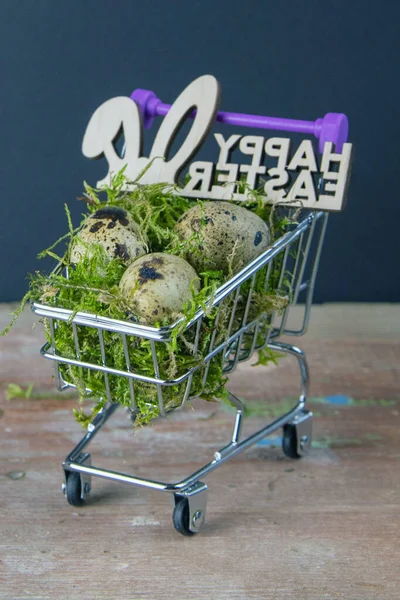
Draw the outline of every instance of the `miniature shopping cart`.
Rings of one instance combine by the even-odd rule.
[[[328,212],[314,211],[302,211],[301,216],[275,243],[221,286],[210,299],[208,309],[213,308],[216,315],[214,330],[210,337],[206,354],[200,363],[192,366],[172,380],[161,377],[157,354],[157,346],[168,342],[179,322],[160,328],[99,316],[33,302],[32,309],[37,315],[47,320],[50,340],[41,350],[42,355],[54,362],[57,387],[62,390],[76,385],[67,376],[68,370],[62,367],[68,365],[102,373],[107,393],[105,406],[89,425],[86,435],[67,457],[63,464],[65,479],[63,490],[70,505],[80,506],[89,496],[93,476],[171,493],[174,499],[173,524],[181,534],[190,535],[200,532],[205,522],[207,490],[203,478],[226,461],[279,429],[283,429],[282,447],[286,456],[296,459],[307,453],[312,440],[312,413],[305,408],[309,382],[308,368],[305,355],[298,347],[280,341],[281,336],[300,336],[306,333],[316,277],[328,219]],[[169,412],[165,404],[165,392],[169,386],[184,386],[183,400],[174,410],[183,408],[196,397],[201,396],[201,390],[193,391],[193,379],[200,368],[204,388],[212,360],[222,360],[224,373],[230,374],[241,361],[247,361],[254,353],[266,348],[297,358],[300,377],[300,395],[293,408],[246,439],[241,439],[241,428],[244,415],[244,403],[230,392],[230,400],[236,411],[231,439],[226,445],[215,452],[210,462],[180,481],[171,483],[156,481],[93,466],[86,447],[119,406],[112,398],[109,382],[111,378],[120,377],[128,381],[132,416],[136,415],[135,386],[144,383],[156,389],[160,416],[165,416]],[[338,119],[326,119],[327,127],[306,122],[230,113],[217,113],[217,120],[264,128],[315,134],[322,140],[337,144],[345,142],[347,133],[343,133],[344,114]],[[286,291],[288,302],[281,312],[275,311],[252,318],[250,308],[256,279],[262,271],[266,285],[279,263],[280,280],[275,285],[279,290],[285,277],[291,283]],[[142,374],[130,361],[129,344],[135,337],[149,342],[153,364],[153,374]],[[91,328],[96,332],[98,340],[98,362],[86,362],[80,350],[80,333],[83,328]],[[126,362],[123,368],[110,364],[107,352],[107,337],[110,333],[121,336]],[[193,340],[193,354],[196,354],[202,323],[207,317],[205,308],[200,308],[181,334]],[[64,355],[57,346],[57,327],[70,327],[76,351],[74,357]],[[229,322],[222,339],[217,334],[219,313],[228,302],[230,313]],[[291,308],[301,303],[302,317],[299,327],[289,327]],[[159,114],[166,114],[165,105],[158,103],[151,118]],[[240,303],[242,310],[239,321],[234,317]]]

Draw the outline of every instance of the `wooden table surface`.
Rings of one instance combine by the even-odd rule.
[[[32,316],[26,312],[11,334],[0,341],[0,598],[9,600],[38,599],[104,600],[135,599],[229,600],[266,599],[314,600],[329,599],[398,600],[400,596],[400,341],[400,307],[393,305],[329,305],[313,307],[310,331],[298,344],[307,352],[312,378],[309,407],[314,411],[314,445],[308,457],[296,462],[283,456],[277,434],[223,465],[205,479],[209,487],[207,521],[203,533],[186,539],[172,527],[172,497],[95,478],[89,503],[80,509],[68,505],[61,491],[61,462],[83,434],[70,412],[77,402],[52,391],[51,366],[37,354],[43,337],[40,326],[32,330]],[[90,448],[94,463],[105,467],[167,481],[182,477],[212,458],[214,451],[229,440],[233,413],[215,403],[195,402],[195,407],[133,433],[125,412],[118,410]],[[283,412],[296,395],[299,382],[295,363],[289,358],[272,368],[243,365],[231,376],[230,389],[247,400],[250,414],[245,423],[248,432]],[[4,393],[8,383],[35,384],[35,392],[50,392],[50,398],[6,400]],[[9,306],[0,308],[0,327],[6,323]]]

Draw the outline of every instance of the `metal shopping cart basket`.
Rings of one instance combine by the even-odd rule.
[[[309,382],[308,368],[305,354],[296,346],[280,341],[281,336],[301,336],[306,332],[315,283],[329,212],[302,210],[301,219],[270,247],[221,286],[210,300],[207,308],[200,308],[181,334],[192,340],[192,352],[196,355],[201,328],[209,309],[214,311],[214,326],[208,342],[207,350],[200,361],[171,379],[164,378],[160,372],[157,350],[158,346],[169,342],[175,328],[179,326],[179,320],[168,327],[159,328],[56,307],[37,302],[32,304],[33,311],[47,321],[51,339],[41,350],[42,355],[54,362],[57,387],[61,390],[75,386],[64,367],[70,365],[103,373],[108,400],[89,426],[86,434],[63,462],[65,477],[63,489],[69,503],[76,506],[81,505],[90,494],[92,476],[172,493],[174,500],[173,522],[176,529],[185,536],[197,533],[203,528],[206,511],[207,485],[201,480],[227,460],[279,429],[283,429],[283,453],[292,458],[299,458],[308,452],[312,437],[312,413],[305,408]],[[156,390],[160,416],[164,416],[173,410],[181,409],[196,397],[201,396],[201,388],[193,389],[193,378],[201,372],[202,389],[206,383],[209,370],[214,360],[222,361],[224,372],[230,374],[240,362],[248,360],[255,352],[265,348],[295,357],[299,365],[300,385],[300,396],[291,410],[245,439],[241,439],[241,429],[244,412],[244,403],[230,392],[230,399],[236,411],[231,439],[226,445],[215,452],[210,462],[180,481],[171,483],[156,481],[93,466],[86,447],[119,406],[113,399],[109,384],[110,378],[122,378],[128,383],[132,415],[136,415],[135,390],[137,385],[146,384]],[[343,115],[333,115],[315,123],[228,113],[217,113],[217,119],[271,129],[281,129],[316,134],[323,143],[332,142],[338,146],[346,141],[347,132],[343,128]],[[276,310],[253,317],[251,309],[252,297],[256,280],[261,274],[266,287],[278,264],[279,280],[274,284],[279,290],[285,277],[287,302],[280,314]],[[149,341],[154,370],[150,375],[141,373],[130,360],[129,345],[136,338]],[[83,328],[92,328],[98,338],[98,362],[86,362],[80,348],[80,334]],[[120,336],[124,348],[125,364],[123,368],[113,365],[107,352],[107,339],[110,334]],[[66,356],[57,346],[55,331],[61,326],[70,326],[76,351],[74,357]],[[143,106],[143,89],[132,95],[141,109],[151,119],[158,114],[166,114],[170,108],[166,105],[153,103],[153,114],[149,116],[149,106]],[[179,405],[171,409],[166,406],[165,397],[166,391],[170,388],[183,390]],[[291,308],[302,302],[302,320],[298,327],[289,327]],[[227,325],[221,332],[218,327],[219,318],[229,308]]]

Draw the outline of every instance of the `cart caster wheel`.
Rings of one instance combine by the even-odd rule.
[[[298,459],[302,457],[298,452],[298,446],[296,426],[292,425],[286,425],[283,430],[282,447],[284,454],[288,457],[294,459]]]
[[[73,506],[81,506],[84,504],[84,500],[82,498],[82,486],[81,477],[79,473],[75,472],[70,472],[67,477],[66,484],[66,495],[68,503]]]
[[[196,533],[192,531],[189,528],[190,513],[189,510],[189,501],[185,498],[181,498],[176,504],[173,511],[173,523],[176,530],[183,535],[187,536],[191,536]]]
[[[207,485],[198,480],[196,483],[174,494],[174,498],[175,504],[173,512],[173,523],[176,530],[183,535],[188,536],[198,533],[202,530],[205,521],[207,500]]]
[[[283,430],[282,448],[285,455],[293,459],[299,459],[307,453],[311,445],[312,435],[312,412],[305,410],[303,410],[295,416],[291,422],[284,425]]]

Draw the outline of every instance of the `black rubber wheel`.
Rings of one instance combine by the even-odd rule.
[[[302,456],[298,453],[297,446],[297,435],[296,426],[288,424],[284,426],[283,432],[282,447],[284,454],[288,457],[294,459],[298,459]]]
[[[191,536],[195,533],[189,529],[189,517],[190,519],[189,510],[189,503],[187,499],[181,497],[176,504],[173,511],[173,523],[176,530],[183,535],[187,536]]]
[[[81,483],[81,478],[79,473],[75,472],[70,472],[67,477],[66,488],[66,495],[68,503],[73,506],[81,506],[84,504],[84,500],[81,497],[82,488]]]

